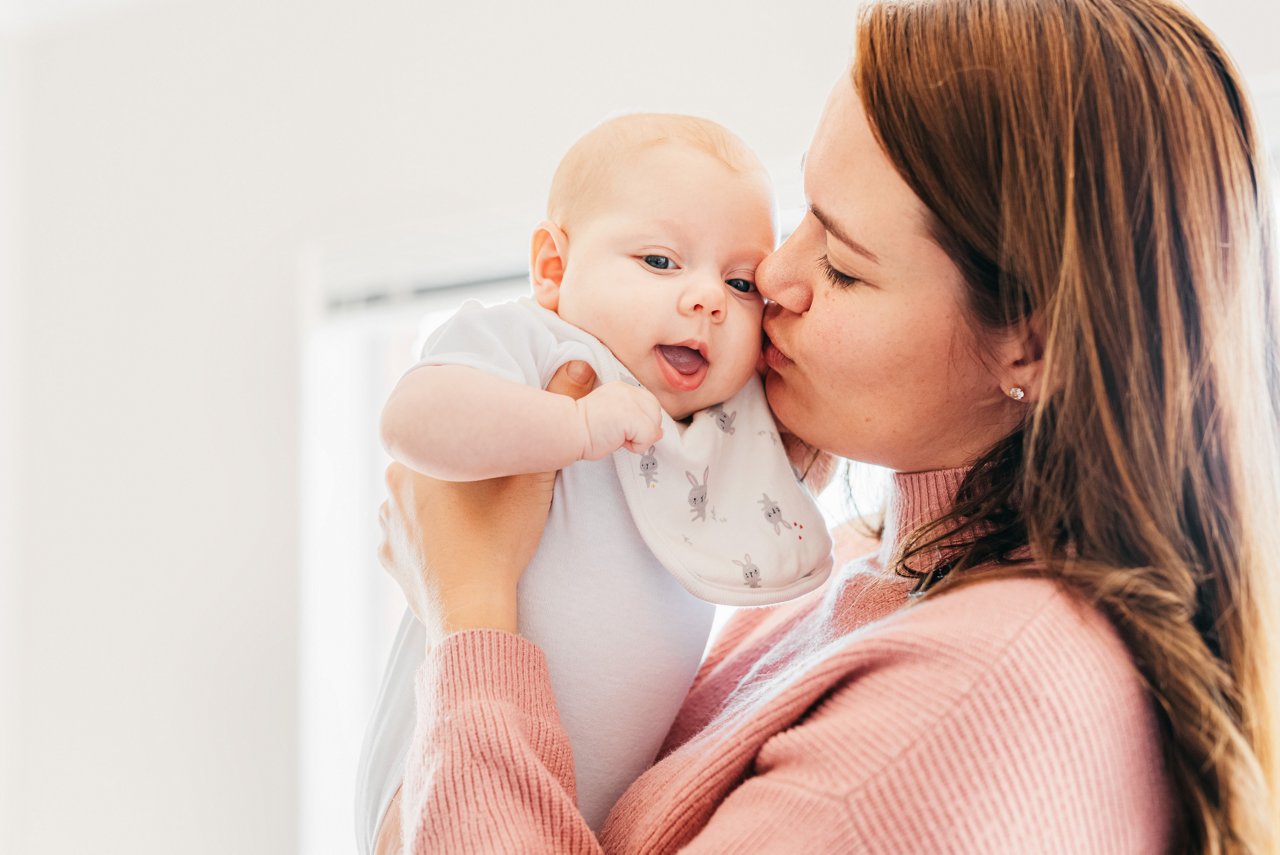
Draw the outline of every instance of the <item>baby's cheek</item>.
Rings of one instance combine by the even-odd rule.
[[[762,332],[761,314],[757,312],[736,325],[733,337],[735,350],[741,354],[741,358],[754,364],[761,354]]]
[[[729,376],[726,383],[735,392],[743,387],[753,375],[756,375],[760,368],[761,362],[761,348],[758,340],[753,343],[744,344],[738,351],[733,360],[732,370],[728,372]]]
[[[761,340],[757,334],[743,343],[739,349],[739,353],[736,360],[739,365],[744,365],[754,369],[762,355]]]

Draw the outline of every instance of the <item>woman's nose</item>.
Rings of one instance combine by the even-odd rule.
[[[808,309],[812,301],[812,287],[801,261],[805,254],[801,246],[807,238],[804,234],[806,223],[802,222],[783,244],[761,262],[756,271],[756,286],[763,298],[795,314],[801,314]]]

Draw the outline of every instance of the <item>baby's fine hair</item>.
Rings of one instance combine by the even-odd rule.
[[[673,143],[688,145],[713,157],[736,172],[765,171],[763,164],[743,140],[721,125],[708,119],[688,115],[659,113],[631,113],[607,119],[577,140],[562,159],[554,175],[548,200],[547,218],[566,229],[575,214],[598,188],[605,186],[612,171],[630,162],[632,155],[654,146]]]

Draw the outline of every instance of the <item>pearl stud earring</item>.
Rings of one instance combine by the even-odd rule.
[[[1025,393],[1023,389],[1019,386],[1013,386],[1006,391],[1006,395],[1010,398],[1016,401],[1020,401],[1024,399]]]

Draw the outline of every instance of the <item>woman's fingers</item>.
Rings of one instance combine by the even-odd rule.
[[[461,483],[440,481],[393,462],[386,470],[388,497],[379,510],[381,537],[377,557],[402,590],[413,613],[434,633],[477,627],[488,627],[516,631],[515,599],[520,576],[536,550],[552,498],[555,473],[541,473]]]
[[[568,396],[576,400],[591,392],[595,385],[596,376],[594,371],[588,363],[580,360],[575,360],[564,364],[555,373],[545,389],[549,391]]]

